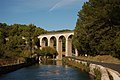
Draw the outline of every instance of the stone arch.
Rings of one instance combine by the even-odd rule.
[[[41,47],[49,46],[48,45],[48,38],[46,37],[44,37],[40,40],[42,41],[41,44],[42,42]]]
[[[73,36],[75,35],[71,34],[68,36],[68,39],[73,39]]]
[[[67,39],[67,45],[66,43],[67,47],[68,45],[66,55],[68,56],[72,56],[73,50],[73,43],[72,45],[73,34],[70,34]]]
[[[63,35],[62,34],[59,38],[59,39],[61,42],[62,53],[63,52],[67,51],[66,50],[66,37]],[[64,52],[64,54],[65,54],[65,53]]]
[[[54,47],[56,50],[57,40],[55,36],[51,36],[50,39],[50,47]]]
[[[63,35],[59,35],[57,39],[57,48],[58,54],[57,59],[62,59],[62,56],[65,55],[65,52],[63,52],[63,39],[64,39],[66,43],[66,37]],[[64,42],[64,44],[65,44],[65,43]]]
[[[54,38],[56,42],[55,41],[56,46],[56,49],[58,53],[57,59],[61,59],[60,60],[62,59],[62,55],[68,56],[72,56],[72,44],[71,46],[72,42],[72,38],[74,34],[73,30],[72,32],[68,32],[54,33],[55,34],[51,33],[47,34],[43,34],[37,37],[41,40],[40,41],[41,46],[43,44],[43,46],[42,46],[39,48],[42,49],[42,47],[44,47],[45,44],[45,46],[49,46],[53,47]],[[63,43],[62,39],[63,40],[64,37],[64,51],[63,49],[62,45],[63,47],[62,41]],[[76,55],[78,55],[78,52],[76,48],[75,51]],[[45,43],[45,37],[47,39]]]

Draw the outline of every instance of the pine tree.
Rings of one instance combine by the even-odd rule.
[[[120,56],[120,55],[116,55],[120,52],[120,50],[118,50],[118,47],[120,47],[119,43],[118,43],[120,40],[119,36],[120,38],[120,1],[118,0],[90,0],[84,4],[82,8],[83,9],[78,12],[78,17],[79,17],[77,21],[75,29],[74,44],[77,49],[78,49],[81,54],[87,54],[91,55],[104,54],[110,54],[116,56]],[[117,43],[116,41],[117,39]],[[117,48],[116,46],[117,44]]]

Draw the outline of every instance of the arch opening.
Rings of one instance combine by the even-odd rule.
[[[72,39],[73,39],[73,35],[72,34],[68,36],[67,42],[66,46],[67,44],[66,48],[67,48],[66,56],[70,56],[75,55],[72,53],[76,53],[75,52]]]
[[[48,40],[45,36],[43,39],[42,37],[42,42],[41,46],[43,47],[48,46]]]
[[[59,39],[61,42],[61,50],[62,56],[65,56],[66,46],[66,40],[65,35],[64,37],[63,35],[59,37]]]
[[[56,37],[52,36],[50,39],[50,47],[54,47],[56,50],[56,43],[57,45],[56,41],[57,43]]]

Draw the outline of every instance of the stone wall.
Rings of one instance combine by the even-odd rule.
[[[100,65],[89,63],[89,64],[85,61],[81,61],[74,58],[64,58],[65,60],[64,61],[68,60],[67,64],[68,62],[68,65],[71,61],[73,65],[74,64],[74,65],[71,66],[75,66],[79,68],[81,67],[75,65],[83,64],[81,65],[87,65],[85,66],[89,67],[89,71],[87,70],[89,73],[90,74],[97,78],[98,78],[100,74],[100,78],[101,79],[95,79],[98,80],[120,80],[120,74],[118,72],[108,68],[104,67]],[[98,73],[99,71],[100,73],[99,75]],[[73,63],[77,63],[75,64]]]
[[[31,59],[29,60],[24,63],[16,64],[4,66],[0,66],[0,75],[5,74],[11,72],[12,72],[21,68],[29,66],[36,63],[36,60],[35,59]],[[28,61],[29,61],[29,62],[28,63]]]

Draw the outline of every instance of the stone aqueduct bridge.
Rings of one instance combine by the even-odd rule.
[[[74,32],[72,31],[67,32],[69,31],[65,32],[53,33],[43,34],[39,36],[38,37],[40,41],[41,49],[43,49],[41,48],[47,46],[54,47],[54,44],[56,44],[56,49],[58,53],[57,59],[61,59],[60,60],[62,59],[62,55],[64,54],[64,56],[72,56],[72,38],[74,34]],[[65,51],[63,54],[62,47],[62,43],[63,39],[62,41],[63,37],[65,40]],[[77,57],[77,50],[75,49],[76,54],[75,54]],[[55,42],[57,43],[54,43]]]

